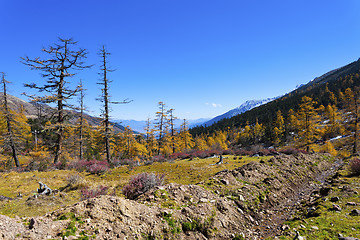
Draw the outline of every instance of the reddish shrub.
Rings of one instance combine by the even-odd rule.
[[[178,153],[174,153],[169,156],[169,158],[174,160],[177,159],[185,159],[190,157],[191,156],[187,153],[183,152],[176,152]]]
[[[152,173],[142,173],[132,177],[132,178],[127,185],[126,184],[122,190],[122,191],[125,196],[130,199],[134,199],[141,195],[142,194],[157,186],[159,186],[163,184],[165,176],[164,174],[160,175]]]
[[[195,151],[191,153],[192,158],[193,157],[196,157],[204,159],[205,158],[210,157],[209,151],[203,150],[204,151],[197,150],[199,151]]]
[[[166,160],[164,156],[165,155],[156,155],[158,156],[153,156],[152,159],[152,161],[157,162],[165,162]]]
[[[106,172],[109,168],[109,165],[107,161],[99,161],[94,159],[89,161],[85,160],[81,160],[76,162],[71,163],[69,166],[70,169],[75,169],[78,171],[86,171],[92,174],[102,174]]]
[[[270,150],[268,149],[263,149],[259,151],[260,154],[258,155],[266,156],[270,155]]]
[[[108,191],[109,187],[100,185],[97,189],[90,189],[87,187],[84,188],[80,190],[81,198],[83,200],[96,197],[102,195],[106,195]]]
[[[226,150],[225,150],[221,153],[224,155],[234,155],[234,151],[232,149],[228,149]]]
[[[352,159],[349,163],[350,171],[352,175],[359,176],[360,174],[360,160],[359,158],[356,158]]]
[[[292,147],[280,150],[280,152],[285,154],[290,155],[299,153],[303,153],[307,154],[308,153],[304,150],[292,148],[290,148]]]

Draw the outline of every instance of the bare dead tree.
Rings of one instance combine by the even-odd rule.
[[[155,127],[155,128],[158,133],[158,155],[160,155],[161,149],[163,144],[164,138],[166,134],[166,126],[168,115],[167,117],[166,105],[165,103],[160,101],[158,104],[159,109],[160,110],[156,112]]]
[[[102,46],[102,48],[99,53],[99,54],[101,58],[101,65],[100,70],[102,71],[98,74],[102,75],[101,81],[97,83],[102,86],[101,90],[102,92],[101,97],[97,100],[99,100],[103,103],[102,116],[103,120],[102,122],[104,126],[104,137],[105,147],[106,159],[110,164],[111,162],[110,145],[110,138],[111,132],[109,112],[110,112],[110,104],[126,104],[132,101],[127,99],[126,99],[120,102],[111,101],[110,99],[109,90],[109,83],[112,83],[111,82],[108,78],[108,73],[110,72],[114,72],[108,66],[107,56],[111,54],[105,49],[105,46]]]
[[[172,152],[175,153],[175,138],[174,140],[175,134],[175,128],[174,130],[175,125],[174,121],[177,119],[178,119],[173,113],[175,109],[170,109],[167,111],[168,119],[168,124],[170,128],[171,144],[172,148]]]
[[[39,57],[32,59],[26,57],[22,58],[22,62],[33,70],[38,70],[43,72],[42,77],[47,78],[46,83],[40,86],[34,83],[24,85],[27,87],[36,89],[40,92],[45,92],[45,96],[29,96],[33,101],[41,103],[54,103],[58,106],[56,111],[57,119],[56,124],[53,125],[53,129],[57,135],[57,139],[54,148],[55,150],[54,163],[58,162],[62,153],[63,139],[65,118],[65,114],[64,110],[67,108],[75,108],[66,101],[70,99],[79,91],[80,87],[78,86],[74,89],[68,87],[69,83],[66,79],[73,77],[76,71],[92,67],[84,65],[83,59],[86,58],[87,53],[85,49],[79,48],[72,51],[72,47],[78,43],[70,39],[65,39],[59,38],[60,43],[41,50],[47,55],[44,59]]]
[[[79,159],[82,160],[83,158],[83,131],[84,119],[83,117],[85,108],[84,106],[84,102],[85,90],[83,87],[82,81],[80,78],[80,82],[79,87],[80,85],[79,94],[80,110],[80,114],[79,131]]]
[[[15,144],[15,137],[13,131],[13,126],[12,124],[14,120],[9,108],[8,104],[7,93],[7,89],[6,84],[9,83],[5,78],[5,73],[1,73],[2,77],[1,82],[3,90],[3,106],[6,123],[7,129],[7,135],[6,139],[10,146],[12,152],[12,156],[14,160],[16,167],[20,167],[20,165],[17,154],[17,150]]]

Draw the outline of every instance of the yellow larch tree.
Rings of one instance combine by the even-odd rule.
[[[310,144],[312,144],[318,137],[318,131],[319,133],[318,126],[319,116],[316,109],[315,108],[316,101],[315,101],[310,97],[305,96],[303,97],[302,97],[298,112],[297,112],[296,116],[297,116],[299,122],[298,127],[299,139],[301,143],[305,146],[306,151],[309,151]]]

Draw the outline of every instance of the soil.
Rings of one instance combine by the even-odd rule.
[[[319,190],[328,178],[332,177],[341,165],[341,161],[323,154],[277,155],[267,161],[253,162],[231,171],[222,171],[207,180],[194,185],[169,184],[155,188],[142,195],[135,200],[130,200],[114,196],[101,196],[83,201],[47,214],[41,217],[29,218],[11,218],[0,215],[0,239],[242,239],[261,239],[279,234],[282,230],[282,223],[289,218],[303,199],[308,199],[313,192]],[[52,196],[41,196],[37,201],[43,202],[52,201]]]

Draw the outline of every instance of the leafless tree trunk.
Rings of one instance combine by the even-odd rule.
[[[84,120],[83,122],[84,106],[84,98],[85,94],[84,93],[84,89],[82,84],[82,80],[80,80],[80,100],[80,115],[79,132],[79,159],[82,160],[83,158],[83,128]]]
[[[98,84],[102,85],[102,94],[100,99],[99,99],[104,105],[104,109],[102,110],[103,124],[105,129],[104,130],[104,137],[105,147],[106,159],[110,164],[111,162],[110,145],[110,137],[111,131],[109,118],[109,111],[110,113],[109,105],[112,104],[123,104],[131,102],[132,101],[127,100],[121,101],[123,102],[118,102],[110,101],[109,90],[109,84],[111,81],[107,78],[108,73],[114,71],[110,69],[109,69],[107,65],[108,64],[107,60],[107,56],[111,54],[110,53],[106,51],[105,46],[103,46],[99,54],[101,57],[101,69],[100,67],[102,77],[101,81]]]
[[[175,142],[174,138],[175,134],[174,125],[175,125],[174,121],[178,118],[173,115],[173,113],[174,109],[169,109],[167,113],[168,113],[168,119],[169,117],[168,123],[170,127],[171,143],[172,149],[172,153],[175,153]]]
[[[7,91],[6,84],[9,83],[9,82],[5,80],[5,75],[6,74],[2,73],[2,78],[1,82],[3,86],[3,104],[6,121],[7,129],[7,136],[12,153],[12,156],[14,160],[16,167],[20,167],[20,164],[18,159],[17,152],[15,144],[15,138],[13,132],[12,124],[13,120],[8,104],[7,97]]]
[[[159,132],[158,139],[158,155],[160,155],[161,148],[163,143],[163,139],[165,134],[165,126],[167,118],[167,113],[165,107],[166,107],[165,103],[161,102],[158,103],[159,109],[158,113],[157,111],[156,114],[156,121],[155,130]]]

